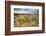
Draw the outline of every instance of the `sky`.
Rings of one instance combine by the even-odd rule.
[[[40,13],[39,12],[39,9],[35,9],[34,7],[34,9],[28,8],[14,8],[14,12],[17,13],[28,13],[33,14],[31,13],[36,14]]]

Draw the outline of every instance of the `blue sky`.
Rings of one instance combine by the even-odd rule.
[[[14,8],[15,11],[21,11],[32,12],[39,12],[39,9],[35,9],[23,8]]]
[[[35,9],[27,8],[14,8],[14,11],[19,12],[28,12],[39,13],[39,9],[33,8]]]

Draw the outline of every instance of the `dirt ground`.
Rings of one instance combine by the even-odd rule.
[[[39,18],[39,15],[35,14],[17,14],[15,15],[14,13],[14,27],[30,27],[39,26],[39,20],[38,22]],[[16,21],[16,18],[32,18],[33,16],[34,20],[33,22],[20,22]]]

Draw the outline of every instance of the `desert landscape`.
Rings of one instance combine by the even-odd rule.
[[[39,15],[37,14],[15,14],[14,12],[14,27],[35,27],[39,26]]]

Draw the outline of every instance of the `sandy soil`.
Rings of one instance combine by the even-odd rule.
[[[28,14],[30,15],[26,14],[17,14],[15,15],[14,13],[14,27],[29,27],[36,26],[40,26],[38,25],[39,23],[38,19],[39,20],[38,16],[39,17],[37,14]],[[33,22],[20,22],[16,21],[16,18],[32,18],[33,16],[34,20]]]

